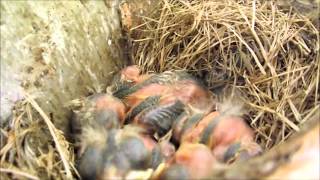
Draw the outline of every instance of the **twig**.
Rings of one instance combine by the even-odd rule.
[[[72,179],[72,175],[69,164],[66,159],[60,143],[59,143],[57,135],[56,137],[56,132],[57,130],[54,125],[50,120],[50,119],[40,107],[36,101],[29,95],[26,93],[25,92],[25,96],[27,100],[33,107],[41,116],[47,125],[51,135],[52,136],[55,143],[56,147],[64,166],[66,172],[66,176],[68,179]]]
[[[288,125],[293,129],[296,131],[300,131],[300,128],[292,122],[286,117],[280,113],[275,111],[276,110],[271,109],[267,107],[261,107],[252,103],[248,103],[249,105],[265,111],[275,114],[284,122]]]
[[[22,171],[11,169],[4,168],[0,168],[0,172],[5,173],[9,173],[20,176],[30,179],[35,180],[40,180],[40,178],[38,178],[38,177],[27,173]]]

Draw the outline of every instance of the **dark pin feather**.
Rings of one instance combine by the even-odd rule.
[[[200,143],[205,144],[207,144],[210,138],[210,136],[212,133],[212,132],[219,122],[221,117],[222,116],[220,116],[213,118],[213,119],[204,130],[201,137]]]
[[[184,132],[195,125],[201,120],[204,115],[200,113],[196,114],[195,114],[188,118],[187,120],[183,126],[181,133],[182,134],[184,134]]]
[[[166,134],[171,128],[174,120],[184,111],[185,106],[181,101],[177,100],[176,102],[168,105],[157,107],[158,106],[151,107],[142,112],[141,120],[143,124],[145,124],[151,127],[152,131],[154,131],[158,133],[158,135],[162,136]]]
[[[241,147],[241,143],[237,142],[239,143],[235,143],[229,146],[227,150],[224,154],[223,159],[224,162],[227,162],[231,160],[236,156],[236,154],[240,148]]]
[[[156,83],[159,84],[172,84],[178,81],[183,80],[189,79],[193,81],[202,87],[204,87],[203,83],[202,82],[191,75],[184,71],[176,71],[172,72],[168,71],[160,74],[156,74],[152,76],[146,80],[142,82],[127,88],[120,89],[113,93],[114,96],[119,98],[122,99],[126,98],[129,95],[139,90],[148,85]]]
[[[142,101],[142,102],[132,109],[132,111],[127,115],[125,120],[125,124],[127,124],[131,122],[135,116],[136,116],[141,112],[147,108],[154,106],[159,104],[160,98],[160,96],[151,96],[149,97],[148,97]]]

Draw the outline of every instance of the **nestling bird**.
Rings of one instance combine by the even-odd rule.
[[[149,136],[145,135],[142,128],[131,126],[127,126],[122,129],[111,129],[107,130],[101,127],[99,128],[85,128],[81,136],[83,147],[83,151],[79,155],[79,161],[77,164],[78,171],[83,179],[104,179],[123,178],[130,170],[143,170],[151,167],[153,151],[157,145],[156,141]]]
[[[208,90],[206,89],[200,80],[195,78],[190,75],[190,76],[185,75],[185,79],[183,79],[179,80],[172,84],[169,91],[165,96],[162,101],[163,103],[170,102],[174,101],[178,99],[179,100],[190,107],[192,109],[205,114],[208,113],[214,109],[215,105],[214,95]]]
[[[204,115],[202,113],[198,113],[190,114],[190,112],[186,111],[185,111],[175,120],[172,126],[173,132],[173,136],[172,138],[175,143],[178,144],[185,142],[188,135],[195,130],[195,128]],[[198,141],[189,141],[187,142],[192,142],[196,143]]]
[[[151,166],[153,169],[157,169],[158,166],[163,163],[168,163],[173,157],[175,153],[175,146],[168,141],[166,140],[162,141],[161,140],[153,150],[152,153],[152,157]]]
[[[127,113],[125,120],[125,124],[131,123],[136,116],[146,109],[151,107],[160,105],[160,100],[161,96],[150,96],[146,98],[137,105],[135,105],[132,107],[130,109]]]
[[[126,177],[134,177],[131,172],[136,172],[159,170],[154,179],[201,179],[208,178],[214,168],[221,162],[228,164],[237,161],[244,161],[262,152],[261,148],[254,140],[253,130],[247,125],[242,117],[243,112],[240,105],[234,99],[227,101],[216,107],[215,96],[200,81],[184,71],[165,72],[157,74],[142,74],[137,66],[128,66],[120,72],[111,91],[113,95],[101,93],[73,101],[73,109],[74,115],[72,121],[73,132],[77,135],[76,142],[79,146],[77,167],[82,179],[122,179]],[[171,143],[175,143],[176,147]]]
[[[76,150],[83,151],[82,145],[83,147],[84,143],[82,143],[81,135],[84,128],[100,128],[102,127],[107,130],[114,128],[120,128],[124,122],[125,115],[126,109],[125,105],[119,99],[107,94],[99,93],[85,98],[77,99],[72,101],[70,106],[73,110],[73,115],[71,119],[71,130],[75,143]]]
[[[174,145],[168,140],[162,140],[164,141],[160,141],[158,144],[160,147],[161,153],[163,157],[164,162],[166,162],[170,160],[171,160],[174,155],[176,151],[176,149]]]
[[[204,114],[212,110],[215,104],[213,99],[213,95],[203,86],[201,82],[185,72],[176,71],[178,72],[166,72],[159,74],[155,74],[145,81],[134,86],[128,89],[127,88],[127,92],[122,91],[117,94],[118,96],[123,98],[123,100],[130,108],[125,122],[128,123],[132,122],[136,116],[144,111],[145,113],[151,109],[156,109],[179,101],[187,107],[200,114]],[[162,125],[168,124],[167,129],[171,127],[172,120],[168,121],[163,121]],[[166,115],[167,119],[173,119],[177,117],[177,116]],[[162,111],[155,111],[159,113]]]
[[[109,157],[105,162],[101,179],[108,179],[112,178],[119,177],[123,178],[129,171],[138,170],[145,170],[149,168],[155,169],[159,164],[165,162],[172,157],[175,151],[174,146],[170,142],[166,141],[162,141],[158,143],[150,136],[146,135],[144,130],[138,127],[132,125],[128,125],[123,129],[118,130],[118,135],[114,136],[117,147],[115,151],[107,153]]]
[[[141,71],[137,65],[130,65],[132,66],[128,66],[121,70],[120,75],[120,81],[122,81],[133,82],[134,84],[142,82],[147,79],[152,75],[150,74],[141,74]]]
[[[123,124],[125,118],[126,106],[119,99],[107,94],[102,93],[98,93],[87,97],[71,101],[71,107],[72,105],[74,115],[72,119],[72,126],[75,130],[79,129],[83,126],[100,126],[104,127],[108,129],[111,128],[118,127]]]
[[[91,127],[86,127],[88,128],[84,128],[80,138],[81,140],[82,148],[78,154],[79,159],[78,160],[76,164],[77,169],[82,179],[86,180],[87,179],[97,179],[97,178],[101,173],[103,169],[104,159],[105,153],[107,149],[107,135],[108,137],[107,131],[103,128],[94,129]]]
[[[150,77],[153,74],[141,74],[141,71],[137,65],[130,65],[132,66],[127,66],[114,76],[111,86],[108,89],[112,92],[114,93],[121,92],[132,87],[134,85],[138,83],[142,82]]]
[[[202,143],[207,145],[211,149],[218,160],[222,162],[232,162],[236,160],[246,159],[258,155],[262,151],[260,146],[253,140],[254,135],[252,130],[241,117],[242,113],[240,104],[235,103],[231,106],[227,100],[225,103],[221,105],[219,111],[215,111],[203,116],[203,114],[194,114],[192,115],[185,113],[176,120],[173,126],[173,139],[181,143]]]
[[[207,124],[202,133],[200,139],[200,143],[206,144],[210,148],[212,149],[215,156],[219,161],[229,161],[232,156],[231,155],[241,158],[247,158],[255,156],[261,153],[262,149],[258,144],[254,142],[254,135],[253,131],[245,122],[241,117],[242,114],[241,105],[236,103],[232,104],[233,103],[227,101],[223,104],[222,104],[216,113],[215,112],[211,113],[201,121],[203,124]],[[240,150],[241,150],[240,156],[236,156]],[[194,133],[196,135],[196,139],[199,133]],[[236,148],[235,144],[238,144],[238,148]],[[198,124],[201,126],[201,123]]]
[[[208,112],[213,108],[214,104],[213,97],[212,93],[205,88],[201,81],[195,78],[189,74],[183,71],[177,71],[171,72],[167,71],[159,74],[154,74],[145,80],[129,88],[120,90],[114,93],[115,96],[121,98],[129,107],[133,107],[139,104],[148,97],[153,96],[161,96],[161,100],[162,104],[173,102],[179,100],[185,104],[193,107],[199,110]]]
[[[165,169],[160,175],[160,177],[162,176],[167,177],[171,177],[171,178],[179,176],[183,177],[187,176],[189,177],[185,179],[201,179],[208,178],[216,162],[216,160],[212,154],[210,149],[204,145],[202,144],[187,143],[183,143],[176,152],[174,157],[169,168]],[[170,168],[170,166],[173,166],[173,167],[174,168]],[[173,165],[177,165],[179,166],[175,166]]]
[[[133,123],[139,125],[147,130],[147,132],[151,135],[157,134],[161,137],[165,135],[171,128],[174,120],[184,111],[184,104],[180,101],[178,100],[174,102],[166,105],[154,106],[149,107],[144,110],[135,117]]]
[[[167,167],[157,176],[152,179],[155,180],[178,180],[176,179],[183,180],[187,180],[191,179],[190,176],[190,174],[188,170],[184,165],[174,164]]]
[[[198,114],[194,115],[193,119],[197,118],[196,122],[193,123],[192,128],[190,128],[186,131],[183,131],[183,133],[181,133],[180,140],[182,142],[199,143],[201,139],[201,136],[203,136],[207,133],[212,133],[210,132],[204,132],[204,131],[208,126],[213,119],[219,114],[218,112],[214,111],[205,116],[202,114]],[[189,118],[192,119],[192,117]],[[187,124],[183,125],[186,126],[186,125]]]
[[[251,140],[249,141],[241,140],[243,141],[232,143],[228,148],[227,146],[226,150],[224,146],[219,146],[215,148],[213,152],[216,158],[217,157],[218,159],[222,159],[222,161],[228,164],[232,163],[236,161],[245,161],[249,159],[262,153],[262,150],[260,146],[255,142]]]
[[[149,77],[142,81],[139,81],[139,83],[134,83],[134,85],[127,88],[123,88],[118,90],[114,92],[113,93],[114,96],[125,100],[128,96],[133,94],[142,89],[145,88],[150,85],[155,84],[164,84],[164,83],[169,81],[170,78],[168,76],[164,76],[161,74],[153,74],[149,76],[147,76]],[[145,96],[145,98],[152,95],[159,95],[157,94],[153,94]],[[147,90],[146,92],[148,92]]]

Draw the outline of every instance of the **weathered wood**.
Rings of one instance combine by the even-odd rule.
[[[23,91],[26,91],[32,95],[35,96],[41,107],[48,114],[52,114],[54,123],[59,128],[65,130],[67,120],[68,112],[64,106],[64,103],[79,96],[86,95],[91,91],[99,92],[104,90],[111,77],[111,73],[118,70],[124,63],[121,52],[121,33],[118,9],[118,0],[98,1],[31,1],[1,1],[1,92],[1,118],[0,122],[4,123],[10,114],[11,109],[15,101],[23,97]]]

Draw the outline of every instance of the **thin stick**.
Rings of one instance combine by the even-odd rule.
[[[280,113],[274,110],[267,107],[261,107],[252,103],[247,103],[252,106],[268,112],[275,114],[284,122],[288,125],[293,129],[296,131],[300,131],[300,129],[297,125],[292,122],[286,117]]]
[[[252,5],[252,24],[251,29],[254,29],[255,25],[256,13],[256,0],[253,0]]]
[[[252,49],[246,42],[246,41],[242,39],[238,33],[229,25],[227,24],[224,25],[229,28],[229,31],[230,29],[247,48],[250,52],[259,68],[259,69],[263,75],[266,75],[266,71],[265,70],[261,64],[258,57],[257,57],[255,53]]]
[[[68,163],[64,153],[62,150],[61,144],[59,143],[58,138],[56,135],[55,131],[57,131],[57,130],[54,125],[50,120],[50,119],[40,107],[36,101],[29,95],[26,93],[25,92],[25,96],[27,100],[33,107],[41,116],[47,125],[51,135],[52,136],[56,146],[58,152],[63,163],[66,173],[66,175],[68,179],[72,179],[72,174],[70,168],[69,163]]]
[[[20,176],[30,179],[35,180],[40,180],[40,178],[36,176],[32,175],[22,171],[11,169],[4,168],[0,168],[0,172],[5,173],[9,173]]]
[[[287,71],[276,75],[277,76],[272,76],[268,78],[255,82],[253,83],[255,84],[259,84],[272,79],[278,77],[292,73],[299,71],[305,70],[306,69],[310,67],[311,66],[307,66],[299,68],[298,68],[291,71]]]

